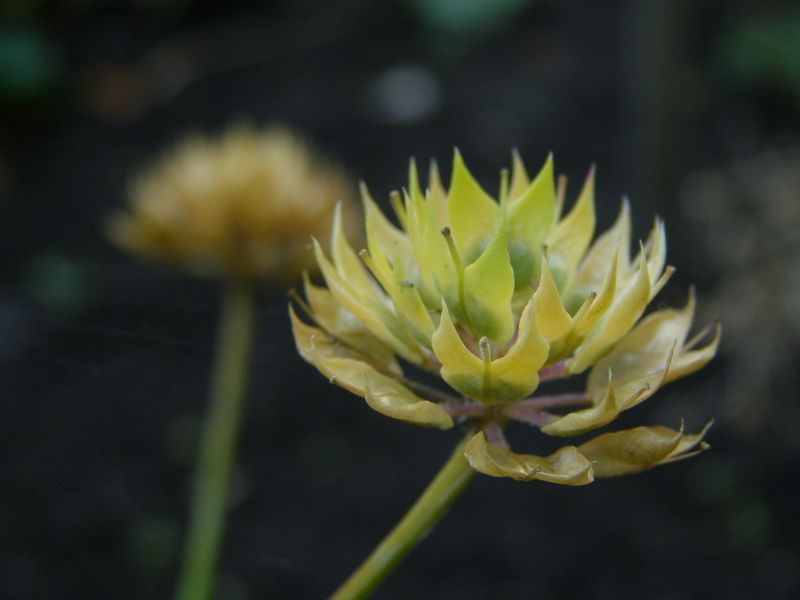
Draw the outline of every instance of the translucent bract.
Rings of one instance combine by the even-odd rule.
[[[719,340],[719,325],[687,340],[696,306],[692,293],[683,309],[665,309],[640,317],[674,270],[666,266],[665,224],[657,218],[648,237],[633,253],[629,204],[625,201],[613,226],[595,238],[594,170],[590,171],[572,208],[564,215],[565,179],[555,182],[552,156],[531,181],[516,153],[510,176],[502,172],[498,202],[479,186],[456,151],[448,191],[443,188],[436,164],[432,164],[424,193],[413,161],[406,190],[391,197],[397,225],[387,219],[362,185],[367,248],[356,253],[346,238],[340,213],[335,217],[329,253],[316,241],[313,247],[326,287],[305,281],[305,301],[299,300],[311,324],[301,321],[292,307],[290,311],[298,352],[333,382],[364,398],[375,411],[413,423],[445,429],[462,420],[475,432],[465,451],[471,466],[484,474],[573,485],[588,484],[595,477],[629,474],[692,455],[706,447],[702,433],[691,435],[663,427],[644,427],[601,435],[577,446],[566,446],[547,457],[513,453],[501,432],[513,420],[533,425],[549,436],[578,436],[606,425],[656,392],[662,385],[700,369],[715,355]],[[573,393],[553,395],[539,392],[542,383],[587,372],[584,385]],[[405,376],[401,361],[439,376],[452,390],[434,389]]]

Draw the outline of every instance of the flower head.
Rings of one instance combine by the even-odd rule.
[[[267,276],[284,281],[294,281],[303,269],[312,268],[313,260],[307,251],[309,235],[326,240],[336,201],[349,195],[350,188],[343,174],[317,157],[306,144],[287,130],[273,128],[261,131],[247,126],[237,126],[226,131],[219,139],[197,136],[187,138],[132,184],[130,212],[115,217],[109,224],[110,237],[119,245],[144,258],[164,262],[196,273],[215,277],[224,276],[251,279]]]
[[[334,219],[330,259],[317,241],[313,248],[327,288],[315,286],[306,278],[304,308],[313,325],[306,324],[290,309],[299,354],[337,384],[361,396],[378,412],[420,425],[448,428],[459,418],[476,430],[466,449],[466,457],[476,470],[491,475],[575,485],[589,483],[595,477],[627,474],[683,458],[705,448],[702,432],[694,436],[663,427],[644,427],[601,435],[579,446],[566,446],[546,457],[513,453],[501,432],[512,420],[533,425],[549,436],[578,436],[603,426],[652,395],[661,385],[702,368],[714,355],[719,341],[719,326],[706,346],[700,346],[709,329],[687,341],[695,306],[692,293],[684,309],[664,309],[639,318],[674,270],[666,265],[665,224],[657,218],[647,239],[631,257],[631,224],[628,203],[624,201],[615,224],[595,239],[594,168],[590,172],[572,209],[563,216],[566,179],[555,182],[551,156],[531,182],[518,155],[514,154],[511,175],[503,171],[497,202],[479,186],[456,151],[449,190],[445,190],[434,162],[424,194],[412,160],[407,191],[391,196],[399,227],[388,221],[362,185],[367,248],[357,254],[346,240],[340,213]],[[584,389],[568,394],[535,394],[543,382],[588,372]],[[430,388],[405,377],[399,359],[440,376],[453,389],[449,392]]]

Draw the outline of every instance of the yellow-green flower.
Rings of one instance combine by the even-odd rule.
[[[594,172],[592,168],[572,209],[563,216],[566,179],[555,182],[552,156],[531,181],[516,153],[510,176],[503,170],[497,202],[477,184],[456,150],[449,189],[445,192],[435,163],[431,166],[427,189],[423,193],[415,164],[411,163],[407,190],[390,198],[399,226],[388,221],[362,185],[367,248],[357,254],[345,238],[341,213],[334,218],[330,257],[316,241],[313,249],[327,287],[317,287],[306,278],[304,310],[313,324],[305,323],[290,309],[296,344],[301,355],[334,383],[360,396],[376,411],[408,422],[445,429],[462,419],[476,430],[464,453],[474,469],[489,475],[581,486],[598,477],[628,474],[684,458],[706,448],[702,433],[691,435],[663,427],[645,427],[605,434],[577,446],[565,446],[545,458],[511,452],[501,431],[513,420],[533,425],[549,436],[578,436],[611,423],[620,413],[642,402],[664,384],[702,368],[715,354],[719,339],[719,326],[706,346],[698,346],[711,330],[707,329],[688,341],[695,305],[692,293],[684,309],[661,309],[641,319],[646,307],[674,272],[667,266],[664,223],[657,218],[647,239],[631,256],[631,220],[626,201],[612,227],[595,238]],[[588,372],[585,387],[573,394],[538,393],[541,383]],[[449,393],[423,385],[405,376],[401,361],[439,375],[452,389]]]
[[[307,250],[309,235],[327,240],[329,226],[337,201],[350,195],[351,189],[346,177],[337,169],[323,161],[308,145],[288,130],[277,128],[261,130],[241,125],[230,128],[219,139],[196,135],[183,141],[134,181],[130,191],[131,205],[128,213],[118,215],[109,223],[109,235],[122,247],[144,258],[170,264],[197,274],[214,277],[233,277],[246,280],[268,277],[287,282],[296,282],[302,270],[314,266]]]

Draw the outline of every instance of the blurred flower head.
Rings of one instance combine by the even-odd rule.
[[[305,323],[290,309],[298,352],[334,383],[361,396],[379,413],[421,425],[448,428],[458,419],[475,430],[465,456],[476,470],[490,475],[577,485],[588,483],[596,476],[624,475],[683,458],[703,449],[702,434],[690,435],[664,427],[643,427],[601,435],[579,446],[566,445],[548,457],[513,453],[502,432],[512,420],[533,425],[549,436],[578,436],[603,426],[652,395],[661,385],[700,369],[715,355],[720,328],[705,346],[699,345],[711,328],[688,340],[694,312],[693,294],[683,309],[663,309],[640,319],[649,303],[669,278],[664,225],[658,218],[646,240],[631,257],[631,224],[628,203],[624,201],[615,224],[595,239],[594,170],[590,172],[572,209],[563,216],[566,179],[555,183],[552,156],[532,181],[516,153],[510,175],[503,171],[497,202],[478,185],[456,151],[449,190],[443,188],[436,164],[431,166],[427,189],[423,194],[415,164],[411,164],[407,192],[391,197],[399,228],[382,214],[363,186],[367,248],[356,254],[346,239],[340,212],[334,220],[330,258],[315,240],[314,249],[327,289],[305,281],[306,301],[299,300],[313,325]],[[453,391],[443,392],[406,377],[398,359],[439,376]],[[586,373],[585,384],[576,392],[537,394],[540,384]]]
[[[313,260],[307,250],[310,235],[325,240],[336,202],[350,195],[350,187],[344,174],[317,156],[307,144],[287,130],[275,128],[260,130],[247,126],[234,126],[216,138],[195,135],[180,143],[134,181],[131,187],[129,211],[113,218],[109,224],[109,236],[120,246],[143,258],[162,262],[206,276],[251,279],[266,277],[282,282],[295,281],[302,270],[313,267]]]

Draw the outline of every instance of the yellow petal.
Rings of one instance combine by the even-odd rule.
[[[529,185],[529,178],[523,162],[516,148],[512,150],[512,162],[511,179],[509,193],[510,198],[512,203],[523,194]]]
[[[398,248],[395,253],[393,276],[392,297],[396,312],[402,317],[411,328],[418,342],[423,345],[430,347],[430,338],[434,330],[434,323],[415,285],[406,279]]]
[[[333,261],[337,271],[350,285],[352,289],[356,291],[363,300],[377,300],[378,293],[375,285],[357,254],[353,250],[347,241],[344,233],[341,207],[341,203],[338,203],[335,210],[333,232],[331,241]]]
[[[414,262],[422,268],[418,268],[418,280],[421,295],[425,303],[432,309],[438,309],[441,299],[437,278],[443,281],[448,269],[452,272],[453,268],[447,252],[447,247],[438,230],[436,221],[431,219],[432,212],[426,206],[426,202],[413,200],[409,194],[405,194],[407,229],[413,252]],[[455,273],[448,275],[455,282]],[[455,283],[448,285],[454,287]]]
[[[405,359],[416,364],[421,363],[422,355],[415,345],[397,336],[395,332],[390,330],[384,321],[393,318],[387,307],[380,307],[373,303],[365,302],[358,292],[338,272],[325,256],[317,240],[312,240],[317,261],[328,288],[338,303],[360,320],[375,336],[390,347],[396,353]]]
[[[366,218],[366,226],[368,235],[372,235],[373,241],[376,245],[380,246],[386,256],[390,256],[395,246],[399,246],[403,253],[409,252],[411,249],[409,240],[406,234],[392,224],[379,208],[371,196],[366,186],[362,183],[360,188],[362,197],[362,202]]]
[[[390,203],[397,219],[403,229],[408,231],[408,217],[406,207],[403,202],[400,193],[396,191],[390,191]]]
[[[496,229],[495,234],[477,260],[464,269],[464,292],[465,308],[472,331],[480,336],[486,336],[494,343],[501,345],[505,343],[513,336],[515,327],[511,303],[514,290],[514,273],[510,261],[505,227],[501,221]]]
[[[428,201],[432,204],[439,223],[444,227],[449,224],[449,219],[447,205],[447,193],[444,189],[439,171],[437,162],[433,159],[430,164],[428,186]]]
[[[718,348],[721,335],[721,327],[718,322],[715,326],[715,333],[711,342],[706,346],[700,349],[681,353],[672,363],[666,377],[666,383],[688,375],[697,371],[707,364],[715,355]]]
[[[538,371],[544,364],[548,357],[549,345],[538,329],[536,315],[535,300],[533,297],[526,306],[521,315],[519,325],[519,332],[514,343],[505,355],[491,362],[490,366],[491,380],[491,388],[489,394],[492,400],[508,401],[521,399],[529,395],[538,387],[539,381]]]
[[[607,394],[611,383],[606,374],[612,372],[614,377],[613,387],[617,397],[619,411],[626,410],[642,402],[668,381],[702,367],[713,355],[714,341],[696,355],[684,360],[684,343],[691,324],[694,310],[694,297],[691,293],[686,306],[683,310],[665,309],[651,314],[641,321],[614,347],[613,351],[595,365],[588,378],[587,392],[596,401]],[[677,362],[679,370],[673,370]]]
[[[410,241],[404,233],[392,225],[379,209],[370,195],[365,185],[361,184],[361,192],[365,215],[365,225],[368,251],[377,271],[375,275],[386,290],[391,278],[391,268],[386,257],[392,256],[396,247],[400,250],[400,255],[404,257],[410,257],[412,253]]]
[[[689,301],[683,310],[663,309],[650,314],[643,319],[626,335],[621,339],[612,352],[598,363],[590,376],[590,388],[592,375],[612,369],[616,377],[624,377],[662,368],[671,354],[679,355],[691,325],[694,308],[694,299],[691,295]]]
[[[600,291],[588,307],[586,311],[579,312],[574,319],[574,324],[575,336],[579,339],[583,339],[610,307],[615,299],[617,286],[618,274],[619,254],[615,253],[612,257],[611,261]]]
[[[581,263],[576,276],[570,287],[570,295],[576,295],[580,298],[580,302],[593,291],[598,291],[605,279],[611,263],[617,260],[621,262],[623,272],[627,273],[628,269],[631,238],[630,206],[626,198],[622,203],[619,215],[613,226],[598,237],[591,246]]]
[[[296,347],[301,357],[308,362],[313,363],[320,356],[337,356],[351,358],[364,358],[364,355],[337,341],[322,330],[302,322],[297,316],[291,304],[289,308],[291,325]]]
[[[509,216],[508,220],[510,237],[524,242],[536,257],[540,256],[542,247],[550,232],[553,223],[555,210],[555,192],[552,153],[538,174],[521,196],[516,199],[512,192],[511,198],[515,198],[509,209]]]
[[[406,388],[388,378],[378,381],[373,378],[367,383],[364,397],[368,405],[374,410],[384,415],[417,425],[448,429],[454,426],[452,419],[440,405],[417,397]]]
[[[611,373],[609,373],[607,387],[599,402],[588,408],[574,411],[542,427],[541,431],[547,435],[560,436],[576,436],[601,427],[616,419],[620,411],[616,399],[614,388],[611,382]]]
[[[369,406],[382,414],[416,424],[446,429],[453,426],[453,420],[440,405],[421,399],[396,380],[380,373],[365,362],[346,358],[323,357],[314,362],[318,369],[331,379],[333,383],[366,399]]]
[[[666,382],[670,382],[693,373],[705,366],[715,355],[718,348],[721,336],[721,327],[719,323],[714,324],[714,335],[711,341],[705,346],[696,350],[691,343],[685,348],[678,354],[672,362],[666,377]]]
[[[636,473],[653,467],[669,457],[678,446],[684,436],[682,432],[659,426],[659,427],[643,427],[600,435],[578,447],[579,451],[591,462],[595,477],[611,477]]]
[[[459,152],[455,150],[454,154],[453,169],[450,187],[448,194],[448,203],[449,225],[453,234],[458,250],[462,257],[468,258],[473,255],[480,243],[490,236],[498,219],[499,207],[489,195],[478,184],[467,169]]]
[[[554,225],[561,219],[565,202],[566,190],[568,182],[568,179],[566,175],[560,174],[557,179],[556,194],[556,203],[554,219]]]
[[[443,303],[439,325],[432,337],[432,347],[435,355],[442,365],[440,374],[447,383],[467,397],[474,398],[480,398],[483,392],[484,372],[484,365],[483,360],[474,354],[465,346],[452,321],[447,305]]]
[[[573,277],[579,263],[588,247],[594,232],[595,224],[594,191],[594,167],[589,173],[577,202],[568,215],[556,225],[555,229],[551,234],[548,246],[552,254],[563,261],[567,282]]]
[[[422,202],[424,199],[424,195],[422,192],[417,168],[415,159],[412,157],[409,162],[409,172],[408,192],[416,203]]]
[[[478,432],[465,446],[465,456],[472,467],[479,472],[496,477],[508,477],[521,481],[540,480],[556,484],[576,486],[591,483],[593,479],[591,464],[572,446],[564,447],[547,457],[531,455],[517,454],[505,448],[488,444],[483,432]]]
[[[661,275],[657,280],[655,284],[651,288],[651,299],[655,297],[669,280],[675,272],[675,268],[671,266],[667,266],[664,270]]]
[[[654,289],[664,269],[666,262],[666,254],[667,248],[666,235],[664,223],[660,218],[656,218],[655,223],[645,245],[647,256],[648,271],[651,279],[651,285]]]
[[[600,321],[577,349],[569,366],[570,372],[574,374],[581,373],[605,354],[613,344],[628,332],[641,315],[650,299],[650,281],[646,263],[642,257],[637,275],[628,284],[611,306]]]
[[[539,285],[534,295],[536,319],[537,326],[542,335],[550,342],[557,340],[568,333],[572,327],[572,319],[564,307],[547,261],[547,257],[543,257],[541,263],[541,271]]]
[[[290,307],[290,314],[295,341],[300,355],[314,366],[333,383],[355,394],[365,398],[369,406],[382,414],[419,425],[448,429],[454,425],[452,419],[440,405],[419,398],[394,378],[381,373],[366,362],[366,358],[333,340],[321,330],[302,323]]]
[[[665,464],[685,459],[695,455],[710,448],[710,446],[703,440],[708,431],[712,426],[715,421],[711,420],[696,434],[683,435],[679,443],[660,464]]]
[[[373,359],[380,366],[385,370],[401,375],[402,371],[391,349],[371,332],[361,321],[339,304],[327,289],[315,286],[309,281],[308,276],[304,273],[304,291],[315,321],[334,337]]]
[[[409,230],[419,275],[420,294],[425,304],[432,310],[438,310],[443,296],[453,308],[458,307],[456,312],[460,318],[458,269],[460,265],[455,265],[432,203],[424,200],[416,201],[406,195],[409,219]]]
[[[682,309],[663,309],[650,314],[643,319],[618,343],[610,354],[597,363],[589,377],[589,391],[601,387],[600,379],[607,369],[611,369],[620,381],[636,381],[635,386],[641,386],[645,375],[649,373],[654,374],[669,366],[664,378],[665,383],[694,372],[704,366],[715,354],[719,339],[718,332],[707,346],[697,350],[685,348],[686,339],[692,323],[695,306],[694,294],[691,290],[686,306]]]

